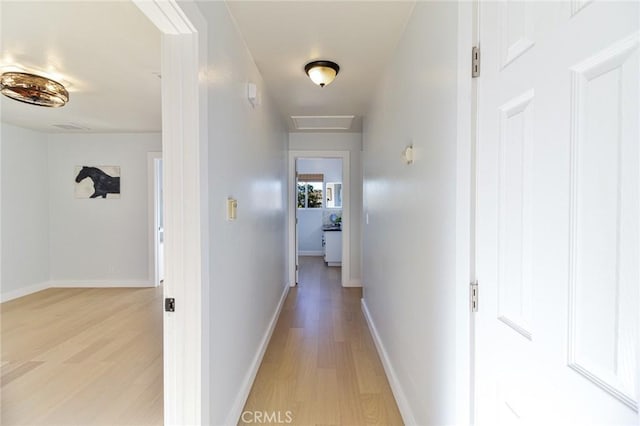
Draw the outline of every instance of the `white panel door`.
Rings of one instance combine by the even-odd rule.
[[[639,2],[606,2],[574,0],[570,2],[480,2],[479,37],[482,59],[478,88],[477,211],[477,277],[479,281],[479,311],[476,315],[476,424],[638,424],[638,320],[640,277],[640,164],[638,108],[640,69]]]

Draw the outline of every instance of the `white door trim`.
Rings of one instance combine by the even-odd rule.
[[[162,159],[162,152],[147,152],[148,183],[148,212],[149,234],[148,238],[149,256],[149,281],[152,286],[156,287],[160,285],[159,273],[158,252],[159,248],[158,233],[159,220],[158,215],[158,208],[162,208],[158,204],[158,193],[156,160]]]
[[[293,287],[296,283],[295,259],[296,253],[295,228],[297,195],[295,191],[295,185],[296,179],[295,175],[296,165],[296,160],[300,158],[337,158],[342,159],[343,206],[342,211],[342,241],[343,245],[342,258],[342,274],[341,279],[343,287],[351,286],[350,271],[350,237],[351,221],[350,210],[351,206],[350,175],[350,151],[289,151],[288,184],[288,234],[289,238],[288,249],[288,256],[289,284]]]
[[[164,425],[196,425],[209,423],[209,396],[208,291],[208,252],[207,141],[208,131],[206,117],[207,113],[206,88],[200,84],[199,71],[206,66],[207,29],[206,22],[195,4],[170,0],[132,0],[139,8],[158,28],[162,34],[162,97],[165,247],[165,273],[164,296],[176,298],[176,312],[164,314]]]
[[[458,25],[457,118],[456,193],[456,273],[455,281],[456,289],[456,359],[455,363],[456,379],[456,424],[473,424],[473,418],[474,380],[473,367],[473,318],[469,306],[469,285],[475,278],[475,163],[476,120],[474,116],[476,112],[475,79],[471,79],[471,49],[476,41],[474,20],[476,17],[478,0],[458,3]]]

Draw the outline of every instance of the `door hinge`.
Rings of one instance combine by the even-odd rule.
[[[478,46],[474,46],[473,48],[472,46],[472,78],[476,78],[480,76],[480,50]]]
[[[166,312],[175,312],[175,299],[173,298],[165,298],[165,304],[164,308]]]
[[[478,281],[476,281],[470,284],[470,308],[471,312],[478,312]]]

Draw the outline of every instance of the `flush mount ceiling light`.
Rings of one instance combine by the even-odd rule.
[[[339,65],[331,61],[319,60],[308,63],[305,67],[305,72],[313,82],[321,87],[331,83],[335,78],[339,71]]]
[[[65,105],[69,101],[69,96],[68,92],[63,85],[48,78],[28,73],[18,72],[6,72],[0,76],[0,92],[6,96],[15,100],[26,103],[40,106],[51,107],[60,107]]]

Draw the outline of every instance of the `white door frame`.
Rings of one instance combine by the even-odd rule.
[[[456,256],[455,297],[456,325],[455,332],[456,350],[455,371],[456,395],[455,424],[473,424],[474,397],[474,332],[473,315],[470,311],[469,300],[470,283],[475,281],[475,146],[477,138],[476,107],[476,81],[471,78],[471,49],[477,42],[477,28],[475,23],[477,18],[479,0],[470,2],[458,2],[458,33],[457,108],[456,173]]]
[[[296,185],[296,160],[300,158],[313,158],[342,159],[343,206],[342,209],[342,242],[343,246],[342,257],[342,270],[341,283],[344,288],[350,286],[350,259],[351,255],[350,244],[350,226],[351,228],[350,213],[351,196],[350,189],[350,151],[289,151],[288,184],[288,228],[289,242],[288,246],[289,250],[288,258],[289,282],[291,287],[296,286],[296,231],[295,227],[297,202]]]
[[[158,184],[158,178],[157,161],[162,159],[162,152],[147,152],[148,183],[148,211],[149,233],[148,242],[149,252],[149,281],[152,286],[156,287],[160,285],[159,268],[159,239],[158,235],[159,221],[159,209],[163,207],[159,203],[158,193],[159,189]]]
[[[207,26],[195,3],[183,2],[178,5],[177,0],[132,0],[162,33],[162,108],[165,241],[165,273],[164,296],[175,298],[175,312],[164,314],[164,425],[209,424],[209,398],[208,285],[209,278],[208,257],[207,137],[207,96],[205,84],[200,84],[200,70],[205,68],[207,61]]]

